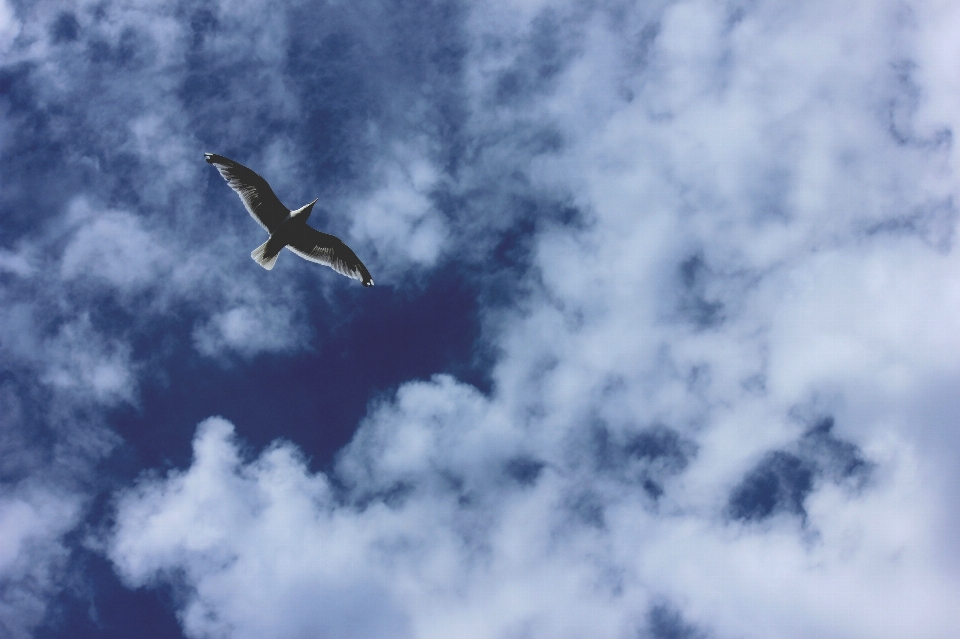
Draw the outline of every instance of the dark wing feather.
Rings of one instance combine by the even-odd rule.
[[[288,248],[298,255],[310,261],[329,266],[342,275],[361,281],[364,286],[373,286],[374,282],[369,272],[361,261],[347,245],[335,236],[321,232],[304,225],[288,242]]]
[[[278,199],[265,179],[252,170],[226,157],[209,153],[204,153],[206,161],[215,167],[233,190],[237,192],[251,216],[270,233],[274,232],[287,217],[290,211]]]

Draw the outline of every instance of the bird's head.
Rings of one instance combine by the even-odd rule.
[[[305,223],[311,214],[315,204],[319,198],[318,198],[313,201],[302,207],[296,210],[291,213],[291,218],[295,218],[300,221]]]

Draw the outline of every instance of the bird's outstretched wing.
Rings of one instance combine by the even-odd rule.
[[[298,230],[297,235],[289,240],[287,245],[294,253],[308,260],[329,266],[342,275],[361,281],[364,286],[373,286],[374,282],[368,270],[352,250],[343,242],[335,236],[321,232],[304,225],[302,230]]]
[[[206,161],[215,167],[233,190],[237,192],[251,216],[269,232],[273,233],[288,216],[291,211],[280,202],[265,179],[252,170],[226,157],[210,153],[204,153]]]

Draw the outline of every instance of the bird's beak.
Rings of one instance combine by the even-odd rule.
[[[312,202],[291,213],[292,216],[299,220],[303,222],[307,221],[311,214],[315,204],[319,198],[317,198]]]

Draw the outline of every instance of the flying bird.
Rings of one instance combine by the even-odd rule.
[[[282,249],[286,247],[304,259],[331,267],[340,274],[361,281],[364,286],[373,286],[374,282],[368,270],[352,250],[336,236],[320,232],[306,224],[317,199],[296,210],[290,210],[280,202],[265,179],[252,170],[226,157],[205,152],[205,161],[214,166],[233,190],[237,192],[251,216],[270,234],[268,240],[254,250],[250,256],[265,269],[272,270]]]

